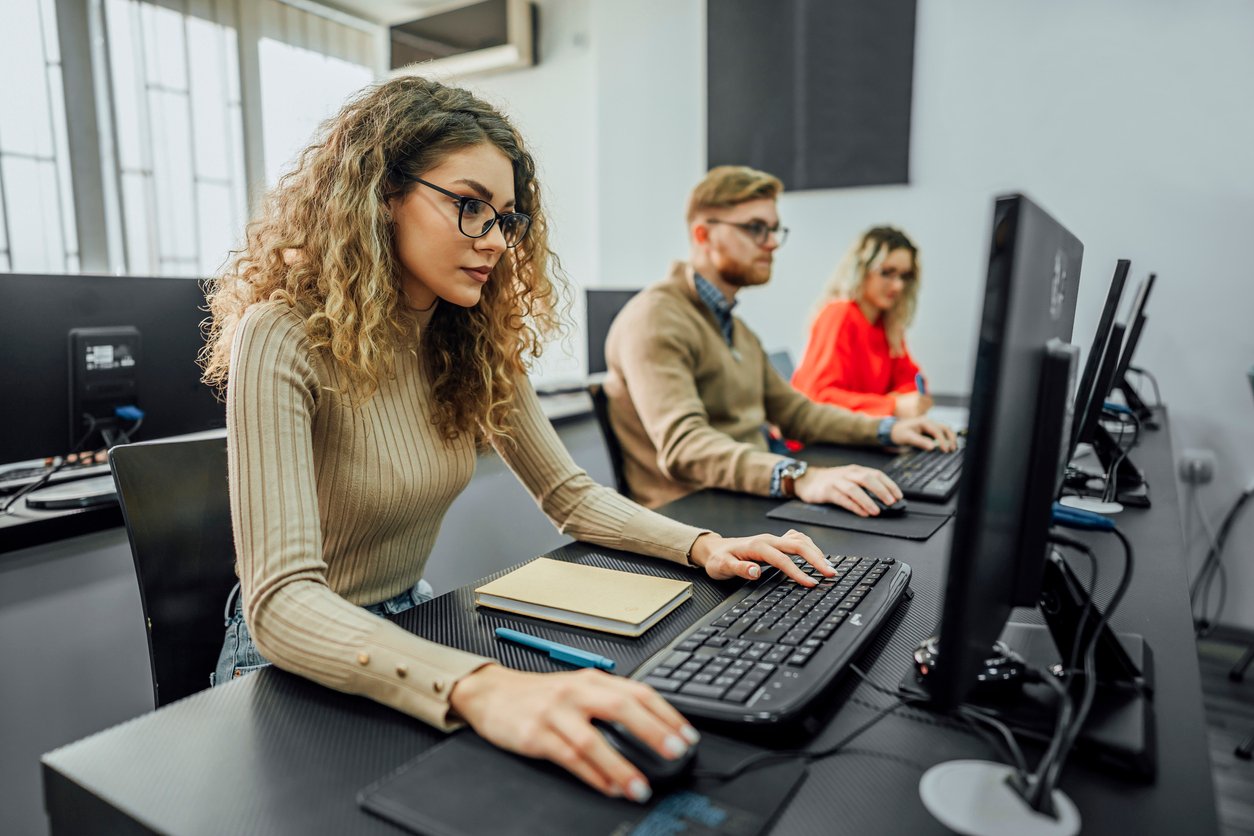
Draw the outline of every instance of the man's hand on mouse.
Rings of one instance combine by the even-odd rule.
[[[803,501],[812,504],[835,504],[862,517],[879,515],[880,509],[867,493],[873,493],[886,505],[892,505],[904,496],[899,487],[881,471],[857,465],[848,465],[834,468],[809,468],[795,483],[796,496]]]
[[[553,761],[608,797],[626,797],[643,804],[653,794],[644,775],[608,743],[603,734],[591,722],[594,718],[621,723],[633,736],[669,760],[683,756],[700,738],[688,721],[648,685],[594,670],[541,674],[519,672],[493,663],[459,680],[449,697],[453,709],[481,736],[501,748],[524,755]]]

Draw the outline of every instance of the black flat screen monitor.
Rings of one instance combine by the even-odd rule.
[[[1001,632],[1014,606],[1034,604],[1046,558],[1045,532],[1059,477],[1058,461],[1066,450],[1063,423],[1055,422],[1051,436],[1038,437],[1044,381],[1057,382],[1057,362],[1050,378],[1045,375],[1049,351],[1071,340],[1083,249],[1079,240],[1043,210],[1021,195],[1010,195],[995,202],[987,278],[970,407],[969,429],[939,630],[940,655],[927,687],[932,700],[944,706],[960,702],[974,683],[976,670]],[[1058,419],[1069,409],[1068,380],[1053,391],[1052,415]],[[1050,459],[1042,441],[1051,441],[1055,456]]]
[[[1074,457],[1074,447],[1080,443],[1094,443],[1100,426],[1100,419],[1111,388],[1115,380],[1115,373],[1123,344],[1125,340],[1126,326],[1118,323],[1112,326],[1106,348],[1102,355],[1099,367],[1085,411],[1078,416],[1072,452]]]
[[[1152,273],[1139,286],[1133,305],[1126,322],[1127,334],[1111,386],[1117,386],[1123,381],[1130,367],[1147,319],[1145,309],[1157,275]]]
[[[1095,380],[1107,347],[1130,267],[1130,260],[1120,259],[1117,263],[1099,319],[1095,336],[1090,346],[1085,364],[1075,396],[1075,414],[1080,417],[1074,424],[1070,445],[1072,453],[1078,441],[1080,426],[1087,414]]]
[[[607,371],[605,355],[605,341],[612,322],[623,307],[640,290],[596,289],[588,288],[586,294],[587,349],[589,375],[601,374]]]
[[[0,464],[66,454],[82,434],[69,421],[71,331],[90,329],[122,329],[142,342],[142,354],[135,368],[133,397],[145,413],[143,424],[133,440],[149,439],[225,427],[225,407],[201,380],[197,357],[204,340],[199,324],[208,317],[202,284],[192,279],[118,276],[0,274],[0,367],[0,399],[5,405],[0,412]]]

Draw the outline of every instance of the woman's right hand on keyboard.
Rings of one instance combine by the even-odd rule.
[[[801,585],[812,586],[818,583],[797,567],[790,555],[799,556],[829,578],[835,573],[824,553],[806,534],[790,529],[784,536],[765,534],[736,538],[723,537],[713,533],[701,534],[694,543],[689,556],[692,563],[701,568],[714,580],[723,580],[737,577],[752,580],[760,577],[762,565],[773,566]]]
[[[901,490],[887,475],[878,470],[858,465],[849,465],[840,467],[808,469],[795,483],[796,496],[803,501],[812,504],[833,504],[846,509],[861,517],[876,516],[881,512],[867,493],[873,493],[886,505],[891,505],[903,497]]]

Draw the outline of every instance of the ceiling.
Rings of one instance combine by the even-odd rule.
[[[456,5],[456,0],[314,0],[317,4],[343,12],[368,21],[385,25],[389,25],[413,19],[430,10],[443,6]]]

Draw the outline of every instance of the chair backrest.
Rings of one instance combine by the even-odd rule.
[[[616,488],[622,495],[630,497],[630,492],[625,479],[623,469],[623,455],[621,446],[611,424],[608,398],[601,383],[590,383],[587,388],[592,400],[594,411],[608,452]]]
[[[110,451],[110,461],[131,545],[148,637],[155,702],[158,708],[207,687],[224,638],[223,604],[236,580],[234,568],[235,557],[229,500],[225,436],[191,440],[146,442],[117,446]]]
[[[608,370],[605,355],[605,344],[608,333],[613,321],[626,303],[639,292],[639,289],[622,290],[598,288],[587,288],[585,292],[587,337],[588,374],[593,375],[604,373]]]
[[[786,350],[780,350],[768,354],[768,361],[784,380],[790,382],[795,370],[794,363],[790,352]]]

